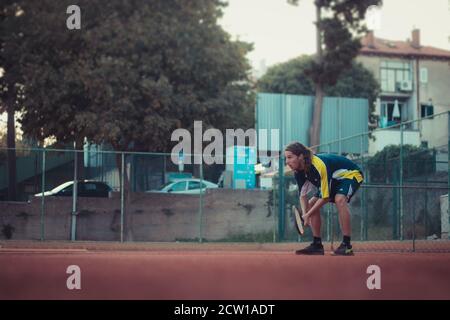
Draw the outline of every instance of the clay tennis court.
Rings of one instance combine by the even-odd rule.
[[[401,242],[384,243],[384,248],[390,248],[396,252],[377,250],[377,243],[355,243],[356,255],[352,257],[331,257],[330,243],[325,243],[326,256],[297,256],[292,252],[306,244],[292,243],[270,244],[164,243],[111,243],[99,242],[5,241],[0,243],[0,299],[168,299],[172,300],[251,299],[277,300],[322,299],[450,299],[450,241],[440,241],[436,243],[434,253],[421,250],[418,242],[416,252],[407,252],[408,246]],[[69,276],[66,272],[69,265],[78,265],[81,271],[81,290],[68,290],[66,283]],[[366,272],[369,265],[378,265],[381,271],[381,289],[368,290],[367,280],[371,275]]]

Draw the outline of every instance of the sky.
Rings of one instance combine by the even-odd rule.
[[[315,13],[314,0],[300,0],[297,7],[288,4],[286,0],[228,0],[228,7],[224,9],[224,16],[219,22],[223,27],[233,38],[253,43],[255,48],[248,56],[253,68],[260,69],[262,59],[267,66],[283,62],[303,54],[311,54],[315,52]],[[421,44],[443,49],[450,50],[450,0],[384,0],[379,12],[378,26],[374,31],[376,37],[392,40],[406,41],[407,38],[411,38],[411,32],[413,28],[419,28],[421,33]]]

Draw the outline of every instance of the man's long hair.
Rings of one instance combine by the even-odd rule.
[[[286,146],[285,151],[289,151],[296,155],[297,156],[303,155],[305,163],[305,172],[309,172],[311,167],[312,157],[314,153],[311,149],[305,146],[299,142],[293,142]]]

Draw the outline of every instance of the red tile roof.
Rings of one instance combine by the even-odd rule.
[[[361,39],[362,48],[360,50],[360,54],[364,55],[401,56],[405,56],[423,58],[434,58],[441,59],[450,60],[450,51],[445,50],[432,47],[428,46],[421,46],[418,48],[413,47],[410,42],[404,41],[394,41],[373,37],[374,41],[373,47],[369,47],[369,42],[370,36],[368,35]]]

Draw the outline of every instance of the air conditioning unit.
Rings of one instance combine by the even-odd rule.
[[[398,82],[398,87],[400,91],[412,91],[412,81],[409,80],[406,80]]]

